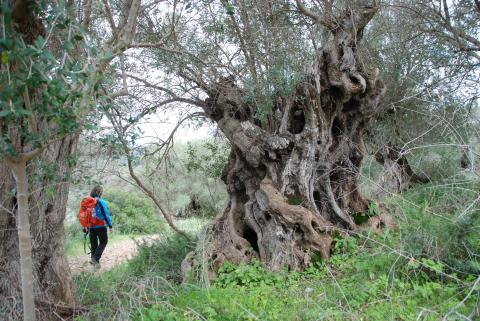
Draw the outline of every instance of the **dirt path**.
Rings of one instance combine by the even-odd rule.
[[[136,255],[138,248],[137,243],[151,243],[159,238],[159,235],[149,235],[145,236],[137,237],[133,239],[122,240],[108,243],[100,261],[101,266],[99,270],[100,272],[107,271]],[[79,274],[85,271],[93,271],[93,266],[89,263],[91,255],[83,254],[84,255],[68,257],[70,267],[72,274]]]

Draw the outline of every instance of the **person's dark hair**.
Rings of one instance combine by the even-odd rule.
[[[101,186],[97,185],[96,186],[95,185],[91,191],[90,196],[93,197],[100,197],[103,193],[103,188]]]

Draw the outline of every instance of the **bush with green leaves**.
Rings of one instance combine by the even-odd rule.
[[[461,170],[460,161],[462,155],[462,151],[459,147],[453,146],[447,146],[445,147],[441,146],[439,147],[422,149],[417,151],[413,151],[409,157],[413,170],[417,173],[424,175],[433,181],[438,182],[446,179],[450,179],[460,174]]]
[[[417,186],[409,190],[402,196],[396,196],[387,201],[391,207],[398,208],[402,214],[399,218],[399,222],[402,226],[404,233],[401,241],[405,248],[412,257],[421,258],[433,258],[438,261],[443,262],[448,270],[455,271],[461,275],[480,274],[480,222],[478,196],[480,181],[464,181],[446,182],[441,185],[428,184]]]
[[[211,178],[220,178],[223,169],[228,161],[230,146],[224,141],[217,139],[212,140],[206,140],[201,143],[187,143],[187,159],[185,163],[186,168],[189,172],[198,171]]]
[[[75,318],[76,321],[87,320],[93,321],[114,320],[131,320],[133,314],[136,314],[138,309],[143,309],[143,305],[147,302],[159,302],[164,299],[164,295],[175,289],[182,279],[180,264],[187,253],[193,249],[194,243],[179,235],[169,235],[150,243],[140,244],[137,255],[126,263],[104,273],[83,273],[74,277],[76,300],[83,306],[88,306],[88,312]]]
[[[398,236],[363,233],[355,238],[361,240],[362,248],[353,249],[352,241],[338,242],[343,248],[324,263],[315,262],[304,272],[283,271],[273,272],[264,269],[258,261],[237,265],[227,262],[218,270],[218,276],[210,288],[202,288],[186,284],[174,288],[164,301],[138,310],[134,315],[133,321],[173,321],[206,320],[213,321],[246,320],[394,320],[437,320],[452,311],[459,317],[468,315],[475,308],[476,300],[474,295],[467,295],[474,284],[472,280],[462,281],[449,274],[443,280],[438,276],[445,274],[440,263],[433,260],[421,260],[414,266],[407,264],[408,260],[385,250],[398,240]],[[418,273],[422,268],[430,273]]]
[[[157,211],[151,201],[146,197],[136,192],[127,192],[116,189],[106,189],[103,196],[107,203],[107,205],[111,215],[112,221],[116,229],[122,233],[127,234],[151,234],[158,233],[164,230],[164,225]]]

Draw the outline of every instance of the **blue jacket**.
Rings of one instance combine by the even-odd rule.
[[[100,219],[104,221],[104,224],[101,226],[95,226],[89,227],[92,229],[105,227],[105,223],[110,229],[112,226],[112,224],[109,212],[106,203],[102,198],[97,198],[97,203],[95,207],[95,216]]]

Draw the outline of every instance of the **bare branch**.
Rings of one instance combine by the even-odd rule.
[[[84,26],[85,30],[89,30],[91,21],[92,5],[92,1],[94,0],[86,0],[83,10],[83,28]]]
[[[138,186],[155,204],[160,211],[170,227],[176,232],[184,237],[188,240],[190,240],[190,236],[185,232],[177,228],[174,223],[171,215],[163,206],[152,190],[148,188],[136,174],[134,170],[133,165],[131,151],[125,138],[125,132],[121,131],[122,126],[119,122],[115,121],[115,119],[111,114],[107,113],[107,117],[111,120],[115,131],[123,147],[125,155],[127,158],[127,162],[130,175],[134,180]]]
[[[322,20],[320,16],[312,11],[306,7],[302,1],[303,0],[295,0],[298,8],[301,13],[311,18],[316,22],[321,22],[321,20]]]
[[[122,54],[120,57],[121,66],[122,78],[122,89],[116,92],[109,95],[109,97],[112,101],[113,100],[118,97],[128,95],[129,92],[128,91],[127,78],[124,61],[124,57]]]
[[[107,0],[102,0],[102,2],[104,6],[105,12],[107,16],[107,19],[109,23],[112,30],[112,34],[115,35],[117,32],[117,28],[115,25],[115,24],[111,10]],[[87,1],[91,1],[93,0],[89,0]]]
[[[179,96],[169,89],[161,86],[159,85],[153,84],[144,79],[141,78],[130,74],[127,74],[128,77],[134,79],[139,82],[150,88],[161,91],[166,93],[172,97],[173,98],[168,101],[171,102],[181,102],[189,104],[200,107],[204,107],[204,102],[200,100],[195,100],[182,97]]]

